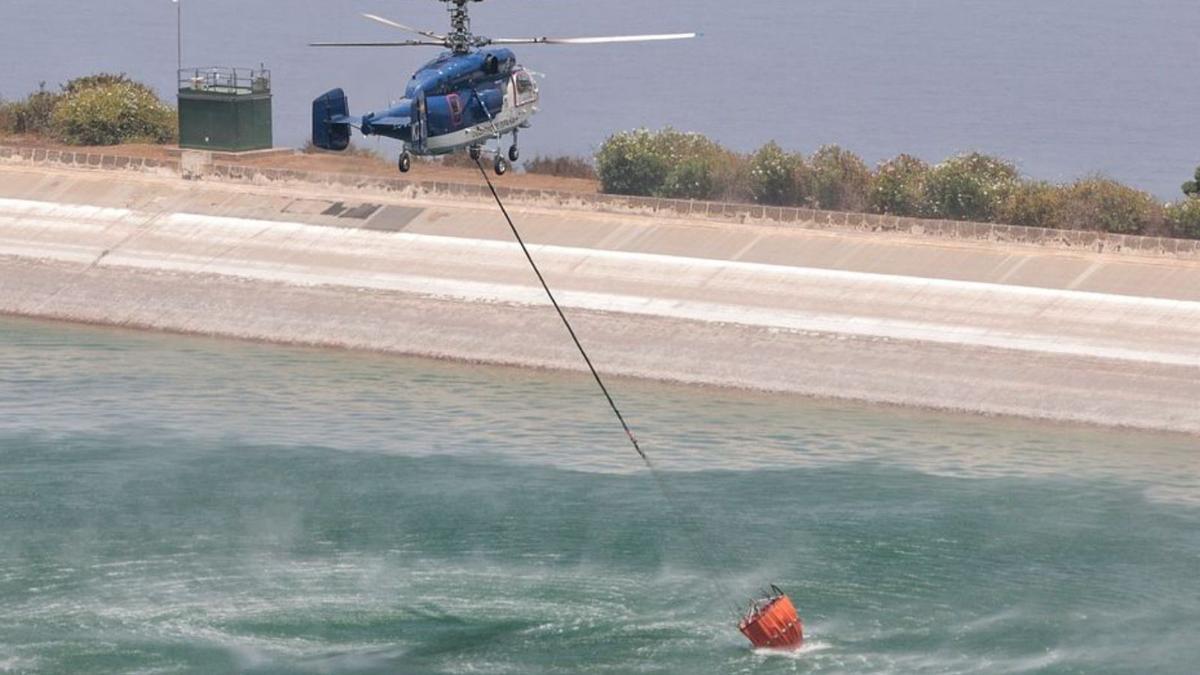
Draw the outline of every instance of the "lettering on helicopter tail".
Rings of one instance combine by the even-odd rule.
[[[313,101],[312,122],[312,140],[314,145],[322,149],[340,151],[345,150],[350,144],[351,126],[348,114],[348,101],[342,89],[338,88],[324,94]]]

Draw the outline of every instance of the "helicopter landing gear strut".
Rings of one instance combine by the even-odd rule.
[[[519,160],[520,154],[518,146],[518,133],[515,129],[513,132],[513,143],[508,150],[508,158],[510,162],[515,162]]]
[[[511,167],[510,161],[505,159],[505,156],[497,149],[494,154],[493,168],[496,175],[501,176],[506,175]],[[482,158],[484,151],[483,146],[474,145],[468,147],[468,152],[471,159],[477,162]],[[510,150],[510,156],[514,153]],[[488,154],[492,154],[490,150]]]

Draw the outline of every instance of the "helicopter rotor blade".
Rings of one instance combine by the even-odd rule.
[[[691,39],[697,37],[698,33],[680,33],[676,34],[662,34],[592,37],[560,38],[543,37],[535,38],[503,38],[489,39],[487,43],[500,45],[535,44],[552,44],[575,45],[641,42]]]
[[[406,40],[408,41],[388,42],[319,42],[309,43],[309,47],[397,47],[420,46],[427,46],[444,47],[444,42],[439,42],[415,40]]]
[[[367,19],[381,23],[385,25],[429,38],[435,40],[444,41],[446,36],[435,33],[429,31],[425,31],[412,27],[372,14],[365,13],[361,15]]]

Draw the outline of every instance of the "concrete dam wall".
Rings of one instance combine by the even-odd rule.
[[[906,405],[1196,433],[1200,429],[1200,262],[1172,257],[1103,253],[1007,243],[733,223],[680,214],[601,213],[521,202],[512,209],[540,265],[603,373]],[[481,201],[293,181],[266,185],[231,181],[183,180],[173,175],[11,163],[0,166],[0,312],[25,316],[546,368],[582,369],[582,364],[495,207]]]

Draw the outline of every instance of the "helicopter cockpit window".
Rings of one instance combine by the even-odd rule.
[[[527,103],[536,98],[536,93],[532,79],[528,73],[524,71],[520,71],[514,75],[516,87],[516,97],[518,105]]]

